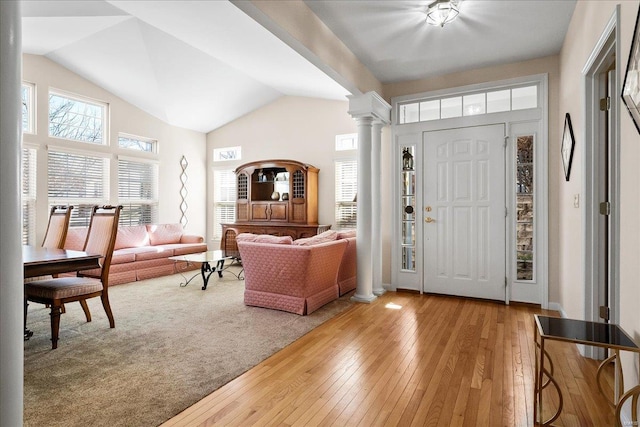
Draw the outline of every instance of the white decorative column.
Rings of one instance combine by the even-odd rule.
[[[376,299],[374,292],[374,285],[378,294],[382,295],[381,270],[382,261],[381,254],[381,241],[380,218],[381,202],[380,173],[381,133],[382,125],[390,123],[390,105],[374,91],[362,95],[349,97],[349,114],[356,120],[358,127],[358,176],[357,199],[357,281],[356,290],[352,300],[359,302],[371,302]],[[378,224],[374,224],[374,217]],[[374,209],[377,213],[373,214]]]
[[[372,252],[372,282],[373,294],[377,296],[383,295],[386,292],[382,285],[382,249],[381,226],[382,197],[381,176],[381,134],[384,123],[377,121],[372,125],[372,155],[371,159],[372,165],[371,171],[372,177],[371,181],[372,191],[372,238],[371,242]]]
[[[21,42],[21,3],[17,1],[0,1],[0,92],[0,169],[0,242],[0,325],[0,426],[23,426],[23,359],[24,337],[23,314],[24,310],[21,229],[21,186],[20,179],[21,157],[21,77],[22,73]]]
[[[371,133],[373,118],[369,117],[357,117],[356,121],[358,126],[358,154],[357,211],[357,225],[356,229],[357,237],[356,247],[357,251],[357,284],[355,293],[351,300],[361,302],[371,302],[376,298],[372,290],[373,281],[372,276],[372,214],[371,159]]]

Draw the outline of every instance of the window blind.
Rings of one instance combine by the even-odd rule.
[[[106,204],[109,199],[109,191],[108,187],[109,177],[109,159],[102,157],[60,151],[50,150],[48,154],[48,190],[49,206],[58,205],[74,205],[70,223],[70,227],[88,226],[92,206]]]
[[[218,239],[222,237],[222,230],[221,223],[235,222],[236,216],[236,177],[234,171],[229,169],[218,169],[214,171],[214,238]]]
[[[157,164],[148,162],[125,159],[118,159],[118,194],[119,204],[123,205],[123,209],[120,216],[120,225],[136,225],[151,224],[157,222],[158,200],[158,169]]]
[[[335,216],[336,225],[338,229],[347,229],[356,228],[357,220],[357,205],[356,201],[357,187],[357,160],[347,159],[349,160],[337,160],[335,163]]]
[[[36,175],[36,157],[37,153],[35,149],[29,148],[22,149],[22,244],[28,244],[35,245],[35,229]]]

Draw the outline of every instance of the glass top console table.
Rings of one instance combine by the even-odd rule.
[[[549,425],[560,416],[563,404],[562,394],[559,385],[553,377],[553,364],[545,348],[545,340],[552,340],[600,347],[612,350],[613,354],[601,363],[597,372],[597,380],[601,393],[600,378],[603,368],[610,363],[615,362],[615,373],[614,400],[610,403],[617,408],[617,413],[619,413],[618,405],[622,404],[622,396],[624,389],[619,353],[622,350],[640,353],[640,349],[624,330],[619,325],[538,315],[534,315],[536,326],[535,331],[536,351],[534,401],[534,424],[544,426]],[[546,421],[542,419],[542,400],[543,390],[550,384],[554,386],[558,394],[559,400],[557,411]],[[545,361],[549,363],[549,368],[545,368]]]

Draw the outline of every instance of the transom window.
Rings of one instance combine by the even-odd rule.
[[[217,162],[221,161],[225,161],[240,160],[241,158],[241,149],[240,145],[235,147],[231,147],[215,148],[213,152],[213,161]]]
[[[75,97],[55,92],[50,92],[49,97],[49,136],[59,138],[94,144],[106,145],[105,125],[107,122],[107,104]]]
[[[141,137],[120,133],[118,137],[118,146],[125,149],[144,152],[153,153],[157,152],[157,140],[151,139],[152,138]]]
[[[398,105],[398,124],[404,124],[484,114],[538,108],[538,85],[531,85],[523,87],[466,94],[457,96],[434,99],[412,101]]]
[[[358,134],[344,134],[342,135],[337,135],[335,141],[335,151],[357,150]]]

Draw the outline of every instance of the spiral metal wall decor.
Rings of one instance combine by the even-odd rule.
[[[180,193],[181,199],[180,207],[181,215],[180,223],[181,223],[183,227],[186,227],[188,221],[186,213],[188,206],[186,202],[186,197],[188,193],[186,186],[186,184],[188,177],[186,171],[188,164],[187,158],[183,155],[180,161],[180,164],[182,171],[180,175],[181,185]]]

